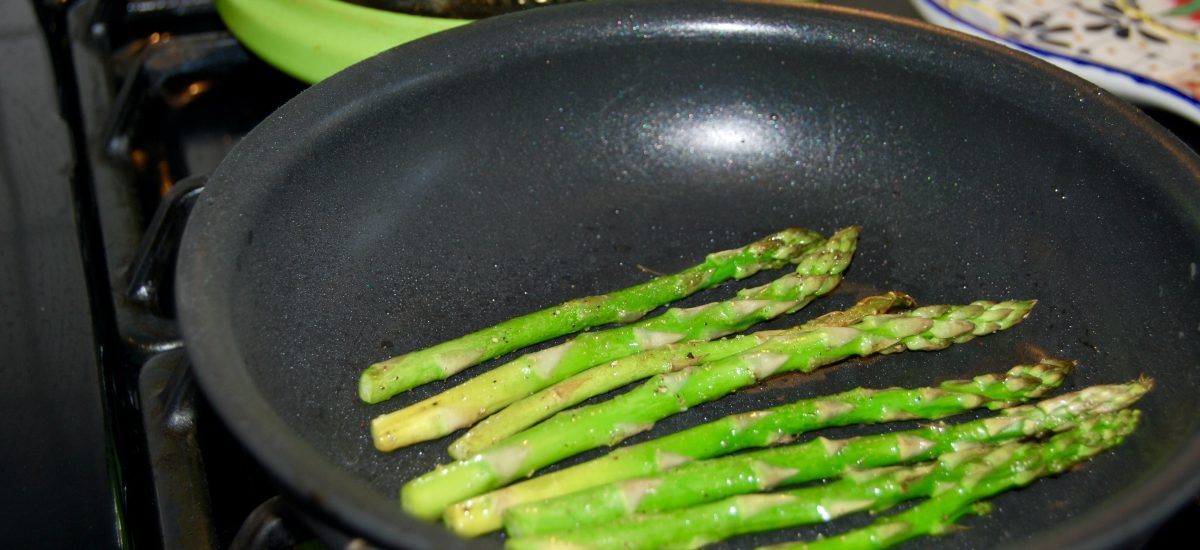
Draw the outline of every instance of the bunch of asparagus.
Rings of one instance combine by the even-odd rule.
[[[378,403],[408,389],[450,376],[467,368],[507,353],[560,336],[604,324],[635,321],[651,310],[731,279],[742,279],[763,270],[782,267],[825,240],[818,234],[806,229],[790,228],[738,249],[714,253],[707,256],[704,262],[675,274],[662,277],[605,295],[580,298],[504,322],[429,348],[395,357],[370,366],[360,377],[359,397],[367,403]]]
[[[1062,471],[1118,443],[1135,428],[1140,414],[1134,409],[1101,414],[1091,411],[1081,420],[1052,419],[1053,428],[1039,425],[1046,419],[1016,418],[1034,430],[1059,429],[1064,423],[1074,426],[1043,441],[1013,439],[1010,431],[993,437],[997,444],[961,445],[973,439],[959,435],[960,451],[938,441],[905,457],[904,444],[894,442],[895,438],[920,436],[891,434],[835,442],[817,440],[821,447],[856,447],[847,453],[825,451],[830,457],[814,463],[806,461],[817,451],[783,453],[772,462],[750,456],[699,462],[658,476],[598,487],[594,489],[512,509],[506,517],[510,548],[694,548],[743,534],[827,521],[856,512],[880,512],[906,500],[927,497],[926,502],[901,514],[882,518],[867,529],[797,547],[857,548],[873,540],[885,547],[921,534],[941,532],[981,499]],[[599,525],[590,509],[566,508],[580,504],[625,509],[621,518]],[[828,483],[772,493],[760,492],[775,485],[828,477],[838,478]],[[757,485],[724,485],[728,480],[743,480],[748,464],[758,464]],[[624,489],[620,503],[604,499],[613,487]],[[864,464],[854,464],[844,457],[862,458]],[[892,464],[862,469],[865,465]],[[654,496],[652,504],[640,502]],[[987,433],[976,426],[975,434]]]
[[[360,380],[360,398],[373,403],[517,349],[597,325],[622,322],[617,328],[583,333],[560,344],[525,355],[426,400],[376,418],[370,427],[377,449],[388,451],[475,425],[449,447],[455,461],[408,482],[401,491],[402,508],[419,518],[442,519],[456,532],[471,537],[505,527],[512,548],[693,548],[740,534],[822,521],[858,511],[878,512],[905,500],[924,497],[927,501],[863,530],[819,542],[846,549],[866,541],[893,544],[918,535],[944,532],[958,517],[984,509],[980,499],[1061,471],[1120,442],[1137,424],[1138,412],[1125,409],[1150,389],[1149,380],[1089,388],[1024,406],[1058,388],[1074,363],[1048,359],[995,374],[918,389],[860,389],[733,416],[612,452],[600,458],[517,483],[542,468],[591,449],[614,445],[665,418],[786,371],[806,372],[850,357],[944,348],[1014,326],[1029,316],[1034,300],[917,307],[909,296],[896,292],[865,298],[849,309],[820,316],[794,328],[720,338],[797,310],[837,287],[857,245],[858,227],[850,227],[825,238],[805,229],[789,229],[739,249],[711,254],[697,266],[610,294],[573,300],[433,347],[370,366]],[[804,433],[828,427],[912,419],[935,420],[978,408],[1003,409],[997,417],[836,441],[820,437],[794,444]],[[796,270],[768,284],[742,290],[732,299],[690,308],[670,308],[655,318],[637,320],[652,309],[717,284],[792,263]],[[613,399],[566,411],[582,401],[646,378],[646,382]],[[768,492],[813,480],[829,480],[822,485]]]

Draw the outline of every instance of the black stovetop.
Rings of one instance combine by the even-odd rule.
[[[224,429],[192,382],[172,315],[170,280],[173,244],[198,186],[238,139],[281,104],[307,87],[253,57],[225,30],[210,0],[12,0],[0,3],[0,249],[0,367],[7,388],[0,403],[0,421],[3,540],[16,547],[290,547],[317,539],[338,547],[341,535],[324,529],[279,497],[279,489]],[[1193,502],[1141,545],[1155,546],[1200,517],[1200,502]],[[899,0],[855,0],[836,3],[916,17],[907,3]],[[1194,147],[1200,145],[1196,126],[1164,112],[1152,114]]]

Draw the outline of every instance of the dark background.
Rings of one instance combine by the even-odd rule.
[[[0,373],[0,381],[0,488],[0,539],[20,547],[79,548],[123,545],[116,505],[119,493],[119,467],[110,451],[100,380],[100,350],[94,329],[87,273],[83,261],[80,230],[72,136],[61,111],[53,64],[32,3],[27,0],[0,0]]]

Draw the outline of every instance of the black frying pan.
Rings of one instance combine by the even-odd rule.
[[[1042,354],[1078,358],[1082,364],[1065,389],[1152,375],[1160,384],[1142,403],[1145,423],[1125,445],[1075,472],[996,499],[994,514],[965,521],[973,528],[937,542],[947,547],[1113,545],[1146,529],[1199,489],[1200,285],[1200,167],[1195,156],[1136,110],[1077,78],[998,47],[926,26],[853,12],[787,4],[649,0],[554,7],[485,21],[384,53],[304,92],[240,143],[213,176],[187,230],[179,266],[178,305],[188,348],[205,393],[242,441],[296,496],[326,517],[384,545],[445,548],[456,541],[439,527],[402,516],[394,502],[400,484],[446,460],[443,440],[382,455],[370,447],[367,420],[446,387],[436,383],[374,407],[356,400],[357,374],[367,364],[575,296],[623,287],[649,277],[638,265],[669,272],[695,262],[707,251],[737,246],[788,224],[828,230],[856,222],[865,228],[859,253],[840,292],[809,307],[804,317],[842,306],[867,293],[898,288],[926,303],[1034,297],[1042,300],[1031,319],[1013,330],[939,353],[913,353],[847,364],[814,376],[788,376],[660,423],[653,436],[726,414],[861,386],[916,385],[999,370]],[[843,523],[736,539],[738,545],[810,537],[844,528]],[[686,302],[696,303],[733,292],[736,284]]]

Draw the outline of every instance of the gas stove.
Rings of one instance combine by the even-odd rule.
[[[18,546],[97,547],[283,548],[313,542],[328,546],[358,544],[353,536],[328,528],[291,503],[223,426],[193,382],[173,314],[171,277],[179,238],[192,202],[202,192],[204,178],[244,134],[306,86],[248,53],[225,28],[210,0],[28,0],[0,6],[0,44],[7,49],[0,134],[5,140],[0,159],[0,310],[6,312],[0,350],[9,390],[4,401],[5,469],[5,538]],[[1200,504],[1194,501],[1141,545],[1154,546],[1200,517]],[[1200,143],[1195,126],[1166,114],[1153,115],[1194,146]],[[915,17],[904,2],[859,1],[848,4]]]

